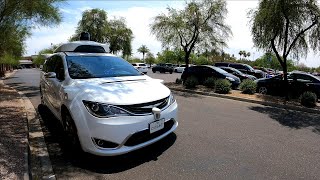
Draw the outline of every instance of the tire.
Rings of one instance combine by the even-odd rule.
[[[64,116],[63,117],[63,127],[66,139],[67,145],[68,146],[70,147],[72,153],[73,152],[82,152],[82,151],[80,143],[78,136],[77,129],[75,125],[74,121],[71,116],[68,112],[65,112]]]
[[[258,92],[261,94],[267,94],[268,91],[266,87],[262,86],[263,87],[259,87]]]
[[[168,72],[171,74],[174,72],[172,71]]]
[[[154,73],[156,73],[156,71],[154,70],[151,71]]]
[[[173,71],[177,73],[177,69],[176,69]]]
[[[147,74],[147,72],[146,72],[143,74]]]

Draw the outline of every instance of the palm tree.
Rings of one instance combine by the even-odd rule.
[[[144,55],[150,51],[146,46],[147,45],[142,45],[136,50],[139,52],[143,54],[143,61],[145,62],[144,56],[146,56]]]
[[[241,61],[241,56],[245,53],[241,50],[239,51],[240,59]]]
[[[247,52],[246,56],[249,58],[251,55],[251,53],[249,52]]]

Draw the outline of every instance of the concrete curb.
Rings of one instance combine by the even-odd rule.
[[[39,157],[41,165],[42,176],[43,177],[39,179],[54,180],[56,179],[51,163],[49,155],[42,130],[39,118],[37,113],[34,107],[29,99],[24,93],[17,90],[13,88],[16,92],[18,92],[22,99],[24,103],[25,107],[25,111],[27,121],[28,135],[28,146],[29,146],[27,154],[25,158],[28,159],[27,163],[28,164],[24,166],[27,168],[28,175],[27,176],[26,174],[24,179],[30,179],[31,175],[31,179],[35,178],[29,166],[30,159],[30,155],[33,155]],[[31,145],[29,141],[33,138],[37,138],[36,146]],[[15,72],[14,72],[7,77],[9,77],[15,74]],[[1,80],[3,84],[4,84],[3,80]],[[10,87],[11,86],[5,85],[6,86]],[[40,177],[35,177],[38,178]]]
[[[211,92],[205,92],[193,90],[186,89],[182,89],[168,86],[171,90],[176,91],[183,92],[192,93],[209,96],[215,97],[228,99],[246,102],[259,104],[269,106],[281,108],[289,110],[293,110],[298,111],[312,113],[320,114],[320,111],[315,109],[309,108],[301,107],[290,105],[279,104],[271,102],[254,100],[252,99],[242,98],[229,96],[227,95],[219,94]]]

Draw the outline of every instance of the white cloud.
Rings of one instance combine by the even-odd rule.
[[[36,54],[37,53],[44,48],[50,47],[51,43],[53,44],[57,44],[67,42],[70,37],[72,36],[75,31],[75,25],[66,23],[62,23],[62,24],[54,28],[46,28],[36,29],[33,31],[35,35],[34,35],[26,40],[27,48],[26,50],[28,55]]]
[[[132,43],[133,56],[137,57],[141,57],[143,56],[136,51],[143,43],[145,45],[155,54],[161,50],[161,43],[155,39],[154,35],[151,35],[149,26],[152,22],[152,18],[161,13],[166,13],[167,6],[163,6],[153,7],[148,7],[136,6],[124,9],[119,8],[110,10],[105,9],[108,14],[108,18],[113,18],[113,16],[119,17],[123,17],[126,19],[127,25],[133,31],[134,39]],[[251,59],[257,58],[263,54],[263,52],[259,52],[254,48],[250,31],[249,20],[247,14],[250,9],[257,7],[258,3],[257,1],[227,1],[228,15],[225,22],[230,25],[234,36],[230,38],[228,42],[229,47],[223,50],[238,57],[238,52],[241,50],[245,50],[252,53],[250,60]],[[26,41],[27,45],[27,54],[30,55],[46,47],[49,47],[51,43],[59,43],[66,42],[70,36],[74,34],[77,23],[81,18],[81,13],[88,9],[92,9],[93,4],[85,4],[80,8],[68,9],[64,8],[60,10],[66,15],[64,21],[60,26],[52,28],[42,28],[33,30],[34,35]],[[320,61],[318,61],[318,55],[310,54],[307,59],[302,59],[299,61],[313,67],[320,66]],[[182,8],[184,4],[183,0],[174,2],[168,2],[172,8]],[[97,7],[100,8],[104,7]]]

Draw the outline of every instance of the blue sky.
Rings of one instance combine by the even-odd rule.
[[[133,0],[129,1],[104,0],[96,1],[79,1],[73,0],[60,4],[59,7],[63,17],[62,23],[60,25],[52,27],[45,27],[34,29],[31,37],[26,40],[26,55],[37,54],[42,49],[50,46],[51,43],[55,44],[67,42],[68,38],[74,34],[78,22],[81,18],[81,13],[85,10],[95,8],[104,9],[108,14],[108,18],[111,19],[115,17],[124,17],[126,20],[127,26],[132,29],[134,37],[132,44],[133,48],[133,56],[142,58],[142,55],[137,52],[137,50],[143,43],[155,54],[161,51],[161,45],[150,32],[149,25],[152,21],[153,17],[161,13],[165,13],[168,6],[176,8],[183,8],[185,3],[182,1],[163,1],[143,0],[137,1]],[[247,12],[252,8],[256,8],[258,4],[258,1],[227,1],[227,8],[229,12],[226,18],[226,23],[232,28],[233,36],[228,41],[228,47],[223,50],[238,57],[239,57],[238,53],[241,49],[251,53],[250,59],[255,59],[262,55],[263,53],[256,50],[253,46],[252,40],[250,32],[249,20],[247,17]],[[320,62],[317,55],[310,53],[307,59],[300,59],[299,63],[303,63],[309,66],[316,67],[320,66]]]

